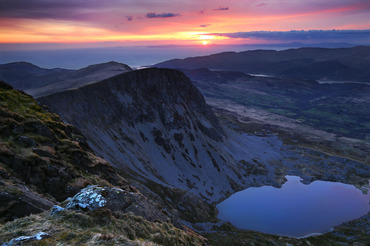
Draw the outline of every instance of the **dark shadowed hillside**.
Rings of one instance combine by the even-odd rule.
[[[212,71],[204,68],[191,70],[183,69],[184,73],[188,75],[209,101],[213,99],[222,100],[229,100],[249,108],[254,108],[291,118],[303,124],[308,125],[314,128],[350,138],[355,138],[370,141],[370,85],[357,83],[320,84],[314,80],[271,77],[251,76],[240,72],[218,71]]]
[[[6,81],[16,88],[23,90],[35,97],[51,94],[60,91],[68,89],[76,88],[92,83],[126,72],[133,70],[127,65],[115,62],[111,62],[93,65],[78,70],[58,69],[60,68],[50,69],[41,68],[32,64],[24,62],[17,62],[15,63],[4,64],[0,65],[0,79]]]
[[[303,48],[278,51],[272,50],[255,50],[236,53],[237,52],[228,52],[199,57],[195,57],[183,59],[175,59],[156,64],[155,67],[170,68],[184,68],[189,69],[200,68],[204,68],[233,71],[239,71],[254,74],[264,74],[278,76],[297,78],[334,81],[357,81],[370,82],[370,47],[368,46],[362,46],[351,48],[337,48],[333,49],[321,48]]]

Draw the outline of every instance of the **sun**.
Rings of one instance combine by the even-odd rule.
[[[202,43],[204,45],[208,45],[209,43],[209,41],[205,40],[203,40]]]

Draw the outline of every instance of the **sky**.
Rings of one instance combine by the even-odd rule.
[[[0,0],[0,51],[78,48],[149,46],[200,46],[260,44],[270,44],[300,42],[306,43],[341,42],[360,44],[370,44],[370,0],[231,0],[225,1],[213,0],[73,0]]]
[[[322,41],[333,40],[333,30],[366,30],[370,29],[370,0],[233,0],[229,1],[209,0],[93,0],[65,0],[61,1],[47,0],[0,0],[0,43],[62,43],[66,44],[83,43],[104,43],[131,45],[185,45],[230,44],[272,42],[285,42],[288,34],[292,41],[308,40],[312,30],[325,30],[320,40],[320,32],[314,35],[313,41]],[[309,31],[304,35],[291,35],[290,31]],[[353,34],[347,39],[343,33],[339,33],[338,37],[345,40],[353,38]],[[370,38],[368,30],[365,37]],[[365,34],[360,32],[359,37]]]

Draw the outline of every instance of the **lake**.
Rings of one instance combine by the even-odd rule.
[[[370,211],[370,192],[365,195],[358,189],[350,185],[335,182],[315,181],[308,185],[306,185],[300,182],[300,177],[292,176],[285,176],[288,180],[281,188],[277,188],[269,186],[257,187],[253,187],[236,193],[217,205],[219,211],[218,218],[224,221],[228,221],[238,228],[258,231],[271,234],[275,234],[293,237],[302,237],[311,234],[328,232],[331,228],[344,222],[358,218],[366,214]]]

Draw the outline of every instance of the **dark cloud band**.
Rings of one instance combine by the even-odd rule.
[[[365,30],[318,30],[298,31],[294,30],[290,31],[273,31],[275,32],[266,31],[238,32],[234,33],[213,33],[212,35],[222,36],[231,38],[254,39],[274,41],[306,41],[311,40],[315,41],[326,40],[336,40],[340,41],[345,40],[345,41],[356,40],[360,40],[365,39],[370,40],[370,29]]]
[[[154,12],[149,12],[151,13],[147,13],[146,16],[148,18],[168,18],[182,16],[178,13],[165,13],[157,14]]]
[[[39,19],[51,18],[52,19],[64,19],[77,18],[80,11],[86,8],[86,2],[79,0],[73,1],[69,0],[59,1],[33,0],[31,0],[23,1],[25,0],[0,1],[0,17],[20,18]],[[101,7],[102,4],[94,0],[94,7]]]
[[[229,10],[229,7],[220,7],[218,8],[212,10],[214,11],[225,11]]]

